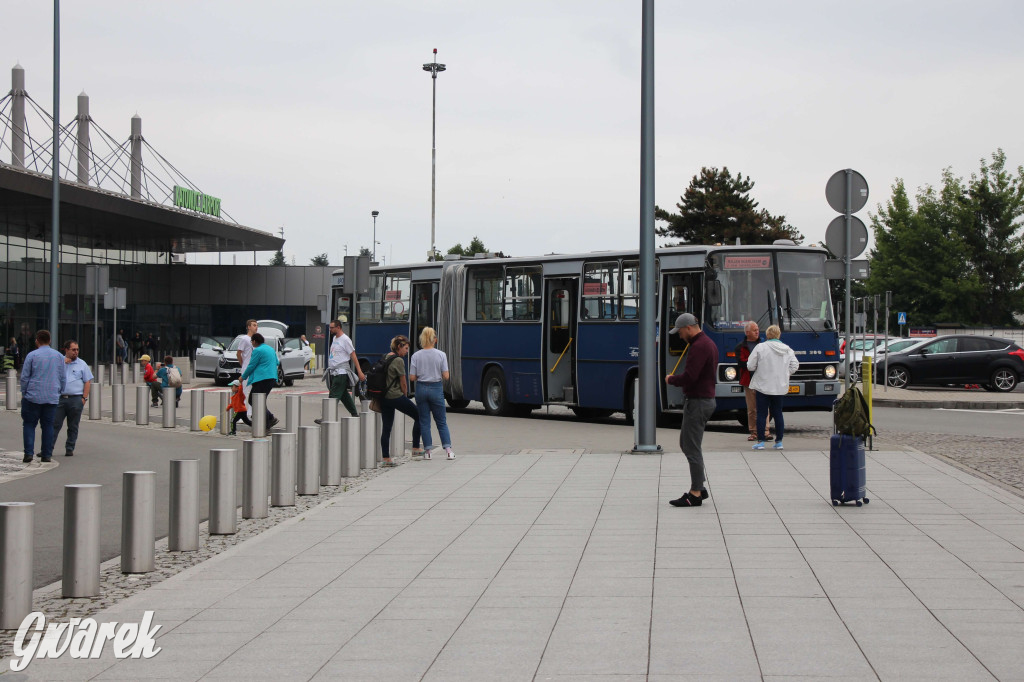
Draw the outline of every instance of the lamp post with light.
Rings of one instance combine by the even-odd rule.
[[[376,219],[380,212],[374,209],[371,213],[373,220],[373,239],[372,258],[373,262],[376,262],[376,257],[375,252],[377,243],[376,236]]]
[[[436,183],[436,81],[438,72],[446,71],[446,65],[436,62],[437,49],[433,48],[434,62],[423,64],[423,70],[431,73],[432,79],[432,182],[431,209],[431,238],[429,260],[434,261],[436,252],[435,239],[435,205]]]

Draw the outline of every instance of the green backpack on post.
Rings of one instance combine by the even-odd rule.
[[[841,397],[836,400],[833,411],[834,417],[835,433],[866,438],[877,432],[870,422],[867,402],[861,390],[855,386],[851,386]]]

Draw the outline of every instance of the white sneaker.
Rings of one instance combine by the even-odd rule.
[[[452,460],[456,459],[456,457],[454,452],[451,448],[447,448],[449,449],[446,449],[447,457],[448,460]]]
[[[424,450],[423,455],[423,459],[425,460],[429,460],[432,458],[430,450]]]

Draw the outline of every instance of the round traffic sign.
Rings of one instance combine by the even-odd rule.
[[[319,335],[323,334],[323,330],[321,325],[316,325],[315,328],[314,334]]]
[[[846,184],[847,170],[840,170],[833,174],[827,182],[825,191],[828,204],[839,213],[846,213],[847,191]],[[849,175],[851,186],[850,204],[849,211],[854,214],[866,205],[868,198],[868,186],[864,177],[857,171],[849,170]]]
[[[838,216],[827,225],[825,240],[826,246],[837,258],[846,258],[847,247],[845,223],[846,216]],[[852,236],[851,244],[852,244],[850,259],[857,258],[866,250],[868,240],[868,232],[864,223],[857,216],[850,216],[850,225]]]

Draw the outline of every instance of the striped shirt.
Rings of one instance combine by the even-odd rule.
[[[41,346],[28,354],[25,359],[20,379],[20,383],[23,399],[38,404],[59,404],[61,394],[65,393],[66,383],[66,376],[64,364],[64,355],[49,346]]]

